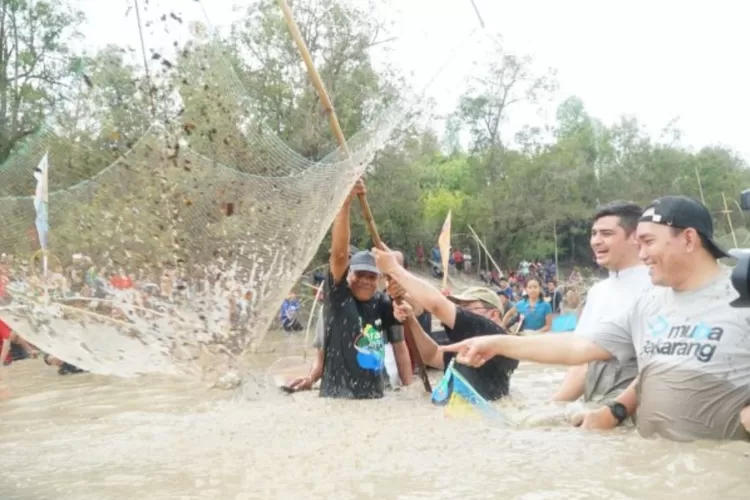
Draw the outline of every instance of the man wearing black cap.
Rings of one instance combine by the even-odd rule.
[[[365,190],[363,182],[358,181],[336,218],[332,230],[332,247],[329,264],[330,269],[325,281],[324,315],[325,327],[317,357],[308,376],[297,379],[290,385],[293,390],[311,389],[316,380],[321,379],[320,392],[321,397],[364,399],[383,397],[384,383],[385,342],[391,343],[402,383],[406,385],[411,381],[412,373],[408,351],[403,336],[403,327],[394,319],[392,303],[388,296],[378,290],[381,274],[370,251],[359,251],[350,256],[350,221],[349,217],[352,200]]]
[[[733,308],[731,304],[739,295],[732,285],[729,273],[720,267],[716,259],[728,256],[713,239],[712,215],[698,201],[682,196],[664,196],[648,206],[638,223],[637,236],[640,246],[639,256],[648,267],[654,288],[647,292],[618,318],[600,322],[575,336],[559,335],[530,338],[486,336],[449,346],[445,349],[458,353],[458,361],[479,367],[496,354],[551,364],[575,364],[614,357],[621,360],[636,356],[640,375],[627,390],[599,410],[588,413],[579,421],[586,428],[605,429],[617,426],[629,415],[637,415],[637,426],[642,436],[657,434],[675,440],[718,439],[750,439],[747,426],[750,398],[750,309]]]

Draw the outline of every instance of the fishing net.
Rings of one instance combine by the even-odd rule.
[[[351,159],[332,146],[329,154],[295,150],[272,129],[262,106],[240,78],[225,41],[199,10],[189,14],[171,11],[151,1],[141,14],[148,47],[124,43],[106,46],[104,57],[81,57],[67,63],[71,69],[66,96],[39,128],[22,140],[0,170],[0,274],[3,278],[0,315],[12,328],[41,349],[83,369],[96,373],[126,376],[147,373],[185,374],[219,361],[235,368],[260,345],[285,297],[313,257],[350,188],[418,106],[424,92],[404,93],[384,106],[376,93],[362,101],[371,117],[349,141]],[[35,178],[33,173],[46,154],[49,167],[48,242],[46,252],[40,248],[34,206]],[[319,105],[310,86],[285,98],[308,99],[312,109]],[[326,126],[324,112],[308,124],[313,130]]]

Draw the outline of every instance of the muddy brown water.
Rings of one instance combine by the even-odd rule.
[[[517,423],[506,429],[479,419],[446,417],[442,409],[431,405],[419,382],[376,401],[339,401],[319,399],[315,392],[286,396],[269,386],[251,391],[210,389],[200,383],[158,376],[123,379],[86,374],[62,377],[38,359],[16,363],[3,373],[0,436],[0,499],[329,499],[631,499],[748,498],[750,460],[748,443],[678,443],[639,437],[632,428],[593,434],[569,427],[567,417],[580,407],[576,404],[560,406],[545,402],[562,378],[563,369],[523,363],[512,379],[512,397],[498,406]],[[253,380],[260,382],[304,371],[301,335],[290,338],[271,333],[267,344],[274,352],[258,355]]]

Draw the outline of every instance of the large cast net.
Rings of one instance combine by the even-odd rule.
[[[374,157],[416,111],[424,92],[401,90],[396,98],[384,99],[376,85],[361,89],[359,112],[369,117],[349,140],[351,158],[345,158],[329,136],[327,151],[306,151],[300,134],[328,134],[325,113],[311,113],[290,137],[266,108],[269,98],[259,99],[258,79],[242,81],[255,71],[299,72],[300,61],[288,60],[293,51],[278,54],[278,68],[252,66],[253,51],[231,49],[229,42],[264,27],[263,36],[289,36],[278,28],[281,14],[269,15],[276,2],[255,2],[245,27],[247,34],[213,29],[196,1],[190,14],[153,1],[139,6],[144,42],[109,44],[92,55],[72,57],[54,63],[71,71],[64,79],[66,90],[40,125],[18,142],[0,170],[0,275],[4,282],[0,308],[1,317],[30,342],[66,361],[91,372],[124,376],[153,372],[172,374],[192,371],[206,355],[236,361],[259,346],[286,295],[314,255],[353,182],[363,174]],[[33,173],[46,154],[49,167],[49,239],[46,252],[39,247],[33,196],[37,182]],[[310,84],[273,95],[315,109],[320,105]],[[126,18],[132,36],[140,37],[130,4],[117,5],[132,12]],[[123,22],[122,13],[110,5],[110,27]],[[298,13],[313,7],[295,3]],[[322,2],[334,10],[336,2]]]

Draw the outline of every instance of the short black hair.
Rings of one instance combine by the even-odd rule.
[[[596,211],[593,217],[592,223],[604,217],[611,216],[616,216],[619,220],[619,224],[625,231],[627,235],[632,234],[636,229],[643,210],[639,205],[631,201],[616,200],[597,207]]]

